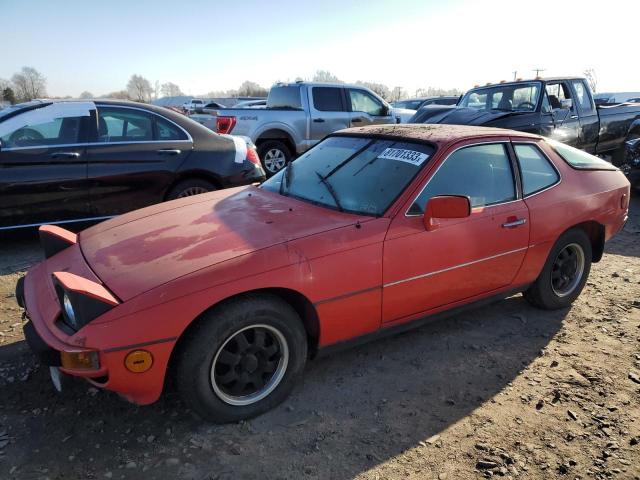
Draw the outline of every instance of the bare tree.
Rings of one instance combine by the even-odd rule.
[[[396,101],[406,96],[405,90],[401,87],[400,86],[395,86],[391,92],[390,97],[391,102],[392,101]]]
[[[136,101],[146,103],[150,101],[153,90],[151,83],[147,79],[140,75],[134,74],[130,78],[126,88],[128,94],[130,98]]]
[[[391,93],[389,87],[383,84],[358,80],[355,84],[363,86],[371,90],[376,93],[380,96],[385,99],[389,98]]]
[[[127,90],[119,90],[121,91],[117,91],[111,92],[102,96],[101,98],[120,99],[129,100],[131,99]]]
[[[13,75],[12,80],[17,99],[21,101],[29,101],[33,99],[46,96],[46,78],[34,68],[30,67],[23,67],[20,72]]]
[[[170,82],[168,82],[161,85],[161,93],[165,96],[171,97],[184,95],[180,88],[177,84]]]
[[[91,92],[87,91],[83,91],[80,95],[79,98],[82,99],[89,99],[94,98],[94,96]]]
[[[328,83],[344,83],[336,76],[329,71],[321,70],[317,70],[314,75],[312,80],[315,82]]]
[[[267,90],[256,83],[251,81],[246,81],[242,83],[237,92],[237,96],[250,96],[263,97],[269,94]]]
[[[427,87],[425,88],[421,88],[416,90],[416,97],[435,96],[460,96],[463,92],[455,88],[446,89],[437,87]]]
[[[588,82],[591,89],[594,93],[596,92],[597,82],[598,82],[595,70],[592,68],[588,68],[590,69],[586,69],[583,73]]]

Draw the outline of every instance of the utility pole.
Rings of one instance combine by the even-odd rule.
[[[532,70],[536,72],[536,78],[540,77],[539,76],[539,73],[545,71],[545,69],[540,68],[536,68]]]
[[[512,73],[514,74],[513,77],[514,82],[517,78],[517,70]]]

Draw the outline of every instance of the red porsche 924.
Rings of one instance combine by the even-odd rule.
[[[343,130],[330,136],[260,186],[241,187],[172,201],[122,215],[75,234],[54,226],[41,227],[40,234],[46,260],[31,269],[17,285],[17,300],[26,310],[25,336],[31,347],[51,369],[54,385],[65,375],[83,377],[96,387],[112,390],[138,405],[157,401],[171,371],[187,404],[203,418],[221,423],[259,415],[284,400],[303,371],[307,359],[326,347],[397,331],[466,307],[521,292],[536,308],[555,309],[569,307],[585,286],[591,264],[601,259],[605,242],[620,230],[627,219],[630,187],[624,175],[609,163],[570,147],[528,133],[496,129],[439,125],[396,125]]]

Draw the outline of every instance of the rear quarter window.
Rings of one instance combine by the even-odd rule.
[[[555,184],[559,181],[559,176],[557,172],[543,153],[539,150],[537,146],[529,144],[514,144],[514,147],[522,176],[523,188],[523,192],[525,196],[533,194],[549,187]]]
[[[617,170],[617,168],[608,162],[595,156],[562,143],[547,139],[546,141],[565,162],[575,169],[594,170]]]

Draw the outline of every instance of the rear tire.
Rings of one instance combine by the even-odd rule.
[[[307,356],[307,345],[306,334],[301,319],[290,305],[274,295],[247,295],[233,300],[206,313],[189,332],[179,354],[177,368],[177,386],[184,400],[202,419],[217,423],[233,422],[254,417],[273,408],[285,400],[303,371]]]
[[[292,154],[288,146],[283,141],[277,140],[266,140],[258,146],[258,152],[267,177],[273,176],[276,173],[284,168],[291,160]]]
[[[180,182],[171,189],[167,196],[167,200],[172,200],[209,192],[216,190],[216,187],[211,183],[205,180],[199,179],[188,179]]]
[[[535,282],[524,294],[525,299],[534,306],[542,309],[553,310],[569,307],[580,294],[586,283],[590,270],[592,259],[592,246],[589,238],[583,230],[575,228],[565,232],[558,240],[552,249],[540,275]]]

